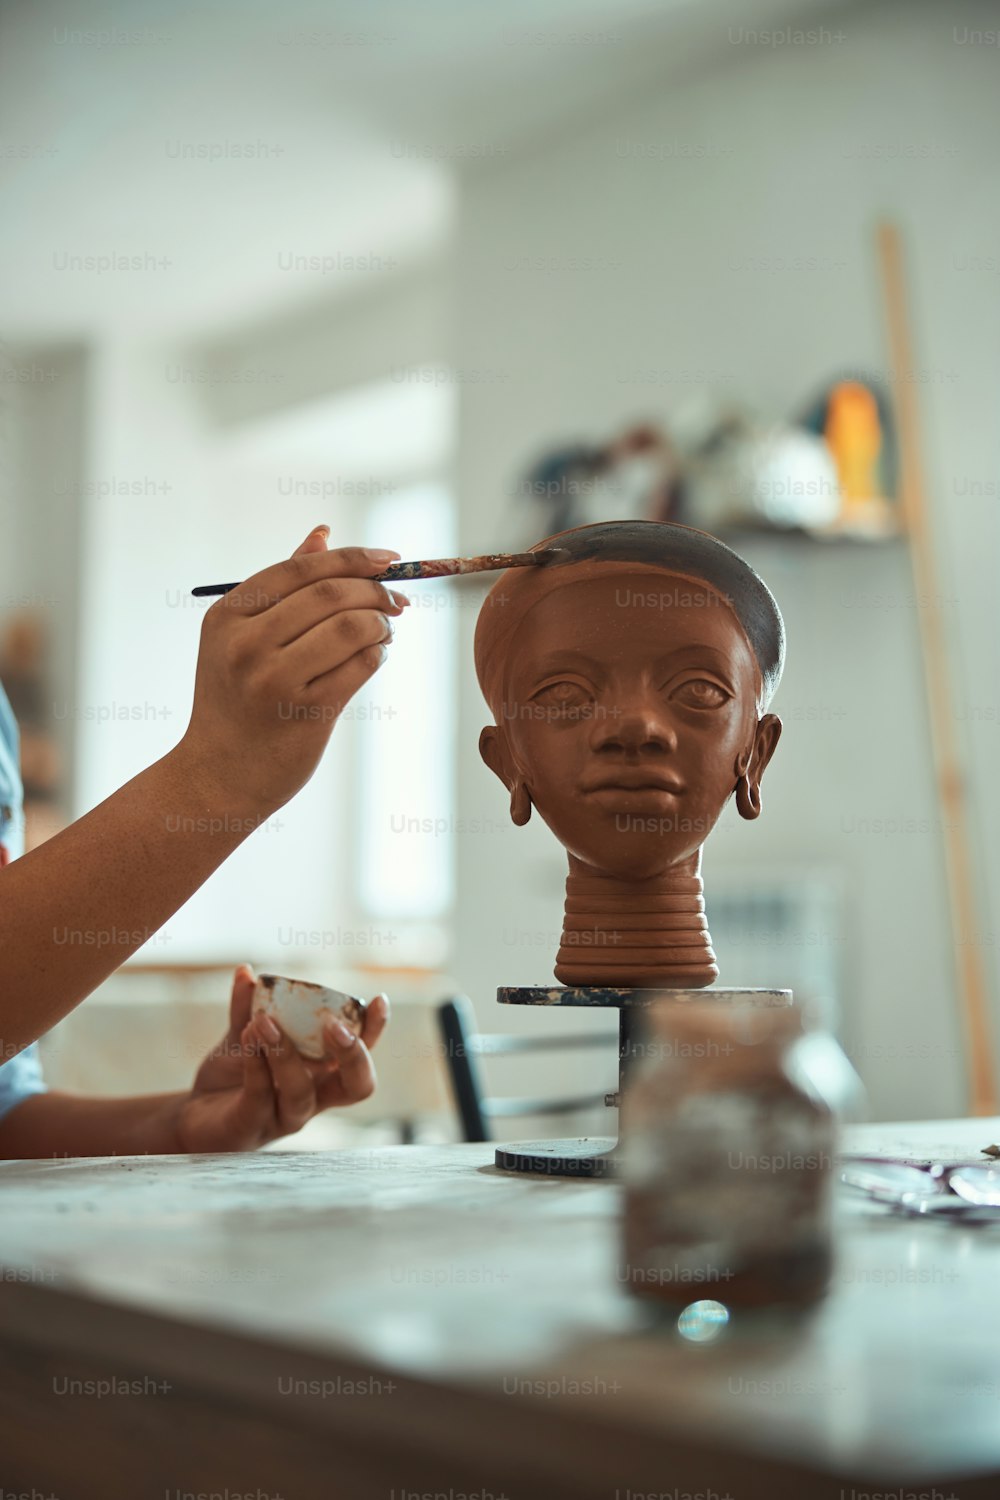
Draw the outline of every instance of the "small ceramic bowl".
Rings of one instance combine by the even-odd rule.
[[[323,1044],[323,1028],[328,1015],[340,1019],[355,1035],[361,1036],[365,1013],[365,1002],[355,997],[317,984],[269,974],[261,974],[257,978],[252,1006],[252,1013],[267,1012],[292,1041],[303,1056],[317,1060],[326,1056]]]

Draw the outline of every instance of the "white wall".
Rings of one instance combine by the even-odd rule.
[[[877,217],[891,215],[905,232],[920,375],[923,444],[955,678],[955,710],[968,764],[982,902],[979,926],[989,978],[996,981],[991,914],[1000,893],[996,610],[1000,217],[996,167],[1000,50],[955,40],[997,24],[995,7],[972,0],[946,7],[921,3],[841,11],[825,23],[844,40],[780,50],[735,43],[713,71],[635,100],[465,182],[459,205],[457,351],[461,404],[459,468],[465,550],[494,544],[503,530],[497,514],[521,465],[554,439],[607,435],[631,418],[669,416],[711,370],[714,385],[768,414],[789,415],[826,380],[847,368],[888,369],[873,240]],[[714,869],[827,865],[843,873],[848,893],[844,1036],[867,1083],[874,1117],[946,1116],[966,1108],[943,860],[906,551],[765,543],[748,554],[778,594],[790,635],[789,668],[776,705],[787,731],[764,787],[765,815],[752,827],[727,814],[705,856],[709,890]],[[505,1021],[490,1001],[496,984],[548,980],[561,917],[562,854],[544,827],[511,828],[503,788],[469,751],[462,769],[457,972],[492,1027]],[[470,748],[486,718],[472,675],[469,619],[460,738]],[[915,819],[917,831],[878,836],[854,820]],[[813,269],[774,271],[775,258],[814,257]],[[510,941],[514,929],[538,934],[534,942]],[[484,368],[499,373],[486,385],[471,376]]]

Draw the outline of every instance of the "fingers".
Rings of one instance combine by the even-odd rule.
[[[388,657],[388,642],[381,643],[363,648],[343,665],[314,678],[301,694],[302,699],[310,710],[326,720],[336,719],[352,698],[369,680]]]
[[[389,1021],[391,1009],[388,995],[380,992],[367,1004],[362,1032],[362,1039],[369,1050],[377,1043]]]
[[[276,648],[285,646],[303,636],[314,627],[331,618],[359,610],[379,611],[385,615],[399,616],[410,602],[405,594],[368,579],[323,577],[299,590],[264,612],[259,621],[262,645]]]
[[[244,1061],[243,1074],[243,1086],[239,1112],[247,1140],[262,1144],[274,1138],[279,1133],[278,1102],[270,1072],[255,1025],[250,1023],[241,1033],[241,1043]]]
[[[240,1036],[242,1064],[239,1072],[222,1086],[201,1088],[196,1084],[189,1096],[181,1101],[177,1119],[177,1149],[186,1152],[225,1152],[254,1150],[274,1139],[279,1132],[276,1108],[277,1102],[267,1064],[261,1052],[254,1024],[248,1024]]]
[[[376,1072],[365,1041],[355,1036],[341,1021],[330,1018],[324,1026],[324,1043],[328,1058],[337,1068],[319,1081],[319,1108],[359,1102],[371,1096],[376,1086]]]
[[[304,1060],[270,1016],[258,1014],[243,1035],[253,1057],[255,1094],[248,1106],[274,1120],[266,1139],[298,1131],[318,1110],[360,1102],[374,1092],[377,1078],[368,1047],[375,1046],[389,1019],[389,997],[379,993],[366,1008],[362,1039],[357,1037],[340,1021],[331,1017],[323,1029],[327,1060],[323,1066]],[[251,1081],[249,1060],[245,1088],[249,1089]]]
[[[251,1019],[252,1003],[256,980],[252,967],[247,964],[240,964],[234,972],[231,994],[229,1017],[230,1023],[230,1036],[240,1036]]]
[[[295,684],[305,688],[315,680],[343,666],[366,648],[389,644],[393,638],[393,626],[389,617],[376,609],[345,610],[322,621],[284,649],[282,660],[284,670]]]
[[[315,552],[327,551],[330,527],[324,523],[315,527],[293,553],[293,557]]]
[[[254,1028],[264,1047],[264,1057],[277,1100],[277,1117],[280,1134],[290,1134],[299,1130],[318,1111],[316,1087],[306,1062],[270,1016],[261,1013],[255,1018]]]
[[[270,566],[253,575],[223,597],[206,613],[211,614],[215,610],[226,610],[247,616],[259,614],[297,591],[323,578],[371,578],[399,558],[400,554],[382,549],[366,549],[351,547],[328,550],[324,547],[318,550],[299,551],[289,559]],[[301,547],[313,546],[311,533]]]

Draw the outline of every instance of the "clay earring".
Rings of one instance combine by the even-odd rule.
[[[530,820],[532,805],[529,791],[524,783],[519,779],[515,779],[511,789],[510,815],[513,823],[518,826],[525,826]]]
[[[759,785],[751,782],[748,773],[743,773],[737,783],[736,792],[736,802],[739,813],[746,820],[756,819],[761,813],[761,802]]]

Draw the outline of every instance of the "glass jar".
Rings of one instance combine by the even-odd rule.
[[[640,1056],[622,1103],[622,1173],[625,1184],[624,1255],[619,1277],[632,1293],[679,1307],[710,1297],[730,1308],[808,1305],[824,1294],[832,1270],[832,1189],[839,1112],[853,1072],[833,1038],[807,1030],[802,1012],[787,992],[722,991],[693,1000],[661,999],[649,1006]]]

